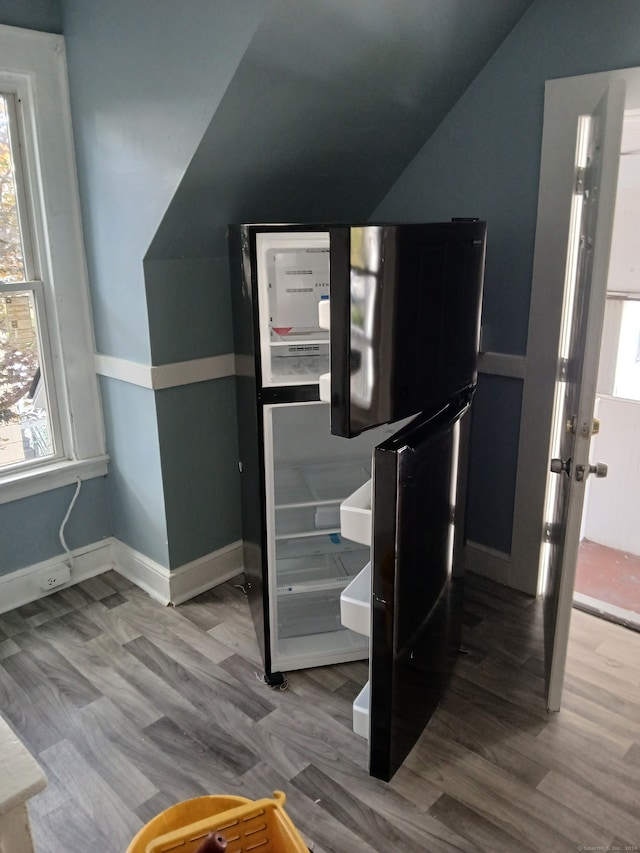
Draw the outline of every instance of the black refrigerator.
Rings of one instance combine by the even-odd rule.
[[[462,554],[470,405],[475,390],[486,235],[485,222],[458,219],[450,223],[362,225],[236,225],[229,229],[236,365],[245,580],[268,683],[278,683],[282,671],[369,658],[369,681],[354,704],[354,729],[369,739],[371,775],[389,780],[416,741],[441,698],[460,647],[463,588]]]

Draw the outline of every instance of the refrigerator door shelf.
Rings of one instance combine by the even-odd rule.
[[[331,403],[331,372],[320,374],[319,381],[319,397],[322,402]]]
[[[371,545],[372,519],[372,502],[371,498],[372,486],[373,481],[369,480],[342,502],[340,509],[340,516],[341,532],[344,537],[361,544]]]
[[[368,681],[353,702],[353,731],[365,739],[369,740],[369,683]]]
[[[341,593],[340,599],[342,623],[345,627],[365,636],[370,637],[371,605],[371,563],[369,562]]]
[[[322,298],[318,305],[318,324],[320,329],[328,331],[330,330],[330,300],[327,298]]]

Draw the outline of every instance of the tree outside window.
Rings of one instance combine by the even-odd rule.
[[[38,457],[49,456],[53,453],[39,350],[35,295],[26,267],[25,259],[24,230],[21,226],[21,212],[18,197],[19,176],[16,172],[16,162],[13,154],[17,130],[12,124],[11,95],[0,95],[0,469]]]

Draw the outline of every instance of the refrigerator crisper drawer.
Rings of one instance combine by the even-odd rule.
[[[300,594],[278,594],[278,621],[279,637],[283,639],[333,632],[344,630],[340,617],[340,603],[339,598],[333,590],[321,590]]]

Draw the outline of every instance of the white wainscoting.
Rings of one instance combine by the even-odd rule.
[[[6,612],[44,597],[62,589],[115,568],[112,549],[113,540],[109,538],[77,550],[72,551],[73,557],[73,567],[71,571],[71,579],[66,583],[48,590],[41,589],[40,584],[42,576],[69,562],[63,553],[51,559],[18,570],[0,577],[0,612]]]
[[[159,390],[223,378],[235,375],[235,357],[233,353],[229,353],[198,359],[161,365],[147,365],[129,361],[100,353],[94,353],[95,370],[97,374],[123,381],[153,390]]]
[[[163,604],[179,604],[242,573],[244,569],[242,541],[237,541],[174,570],[170,570],[122,543],[116,540],[114,545],[116,557],[116,570]]]
[[[40,585],[42,576],[69,562],[64,554],[0,577],[0,612],[6,612],[113,569],[121,574],[163,604],[180,604],[244,572],[242,540],[235,542],[171,571],[116,539],[110,538],[72,552],[74,560],[70,580],[50,590],[43,590]]]

